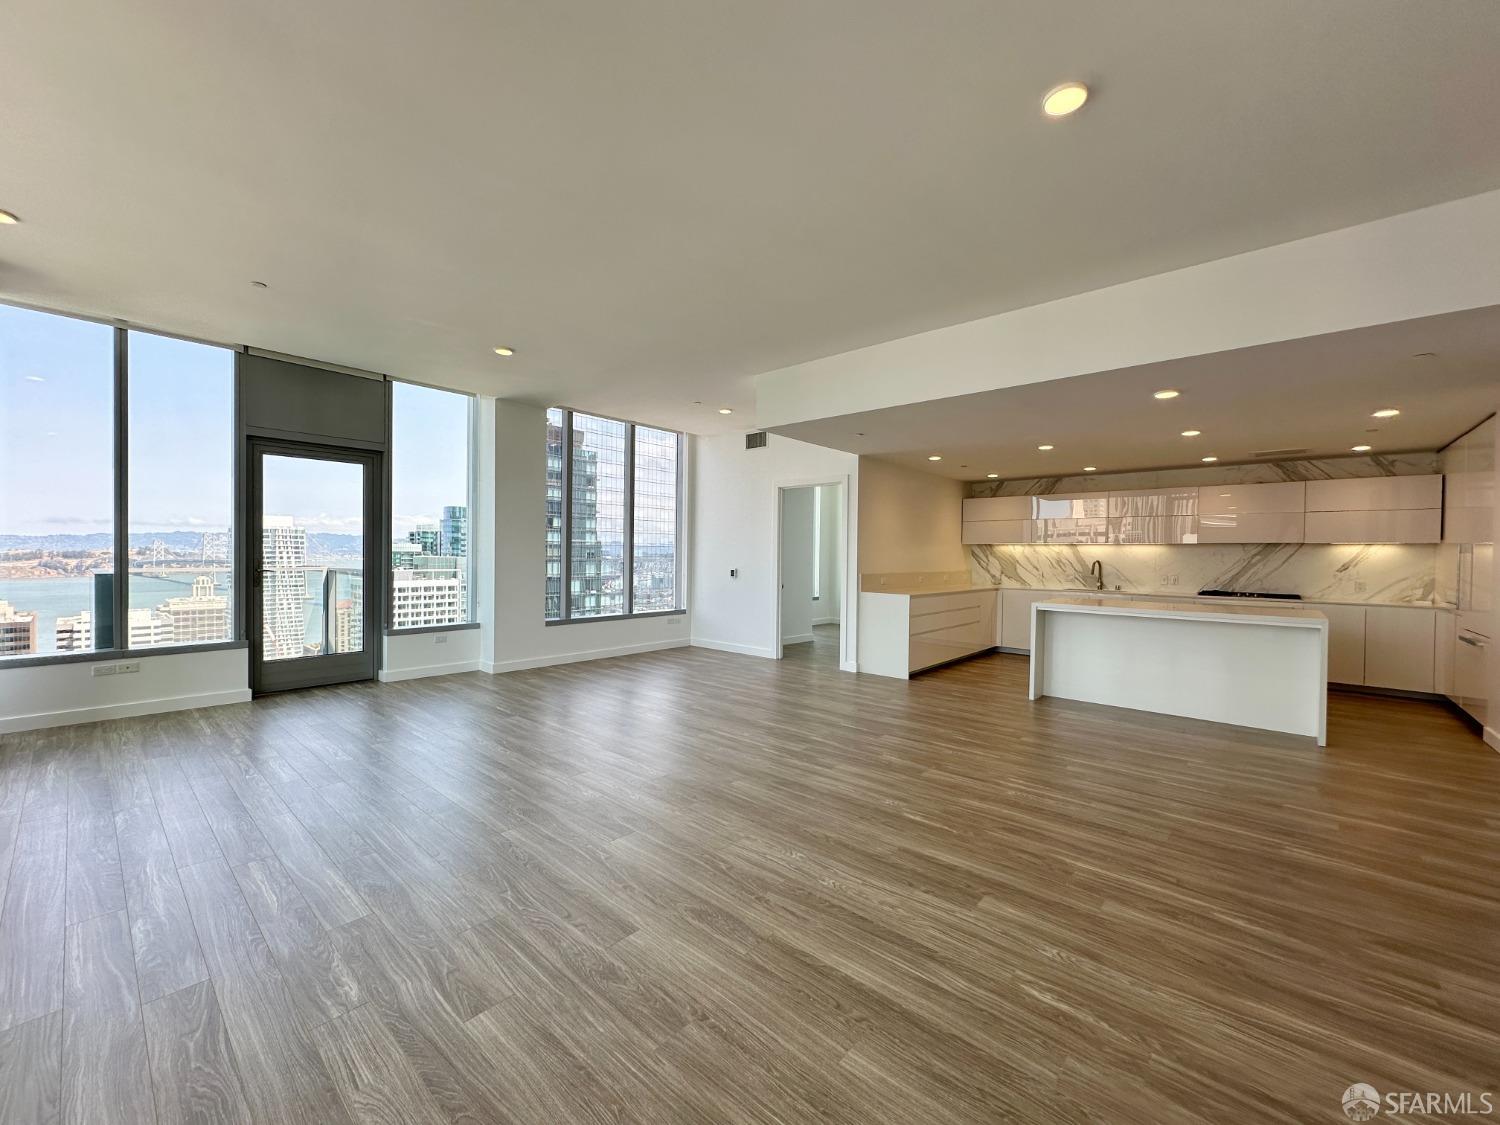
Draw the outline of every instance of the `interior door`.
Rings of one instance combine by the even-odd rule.
[[[375,676],[380,619],[380,567],[377,547],[379,456],[368,452],[253,440],[250,449],[250,595],[248,608],[253,690],[259,693],[371,679]]]

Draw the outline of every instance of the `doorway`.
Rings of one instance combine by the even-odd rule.
[[[780,487],[778,542],[779,589],[777,653],[787,660],[836,669],[841,666],[843,645],[845,537],[844,489],[841,482]]]
[[[375,678],[381,602],[378,546],[380,454],[363,451],[252,438],[249,447],[250,476],[248,544],[251,581],[247,610],[251,653],[251,688],[257,694]]]

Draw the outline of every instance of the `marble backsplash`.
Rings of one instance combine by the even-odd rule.
[[[1046,589],[1088,588],[1095,584],[1088,568],[1096,558],[1103,563],[1105,588],[1137,593],[1196,594],[1201,588],[1267,593],[1294,593],[1310,600],[1389,603],[1430,603],[1435,597],[1437,550],[1436,545],[1201,544],[1197,545],[1108,545],[1086,546],[1021,545],[978,545],[969,547],[973,582]]]
[[[1440,473],[1438,452],[1416,452],[1399,454],[1277,461],[1129,472],[970,482],[965,486],[967,498],[1020,495],[1041,495],[1157,488],[1185,485],[1244,484],[1404,475],[1423,475]]]

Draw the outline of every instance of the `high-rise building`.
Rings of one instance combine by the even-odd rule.
[[[304,653],[307,541],[306,529],[294,527],[289,519],[268,517],[263,525],[262,566],[263,651],[265,659],[283,659],[301,657]]]
[[[416,529],[408,534],[408,542],[417,545],[422,553],[433,555],[442,553],[440,549],[440,542],[441,534],[438,524],[419,524]]]
[[[465,569],[456,567],[394,570],[392,576],[392,627],[397,629],[457,623],[465,620],[467,615],[467,595]]]
[[[173,643],[173,622],[170,618],[151,608],[136,608],[129,611],[127,617],[127,647],[142,648]],[[92,651],[95,646],[93,615],[91,611],[84,611],[78,614],[58,617],[55,624],[55,648],[59,652]]]
[[[169,618],[172,624],[171,643],[182,644],[217,642],[229,639],[229,605],[227,597],[216,595],[213,578],[199,575],[193,583],[191,596],[170,599],[158,607],[158,612]]]
[[[440,526],[440,535],[437,553],[464,558],[468,557],[468,546],[469,530],[467,508],[463,506],[444,506]]]
[[[8,601],[0,601],[0,656],[5,656],[35,653],[37,649],[37,613],[16,610]]]

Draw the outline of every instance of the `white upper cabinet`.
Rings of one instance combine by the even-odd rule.
[[[1105,517],[1109,514],[1109,492],[1099,492],[1087,494],[1041,495],[1032,497],[1032,518],[1040,520],[1079,519]]]
[[[1023,519],[1008,519],[1004,520],[965,520],[962,525],[962,543],[966,545],[983,544],[1012,544],[1032,542],[1034,521]]]
[[[1199,489],[1193,485],[1175,488],[1116,491],[1109,493],[1108,514],[1113,517],[1137,516],[1152,517],[1179,516],[1193,516],[1199,513]]]
[[[1204,514],[1199,517],[1198,543],[1300,543],[1305,541],[1305,517],[1301,510],[1293,512],[1241,512],[1235,511],[1218,514]]]
[[[1305,542],[1332,544],[1407,544],[1440,542],[1441,532],[1441,509],[1418,509],[1374,511],[1309,511],[1305,518]]]
[[[1142,544],[1188,544],[1200,542],[1198,517],[1189,515],[1161,516],[1128,515],[1109,517],[1109,543],[1127,545]]]
[[[1200,486],[1197,490],[1199,516],[1236,514],[1240,515],[1266,513],[1303,513],[1306,508],[1306,485],[1304,481],[1258,484]]]
[[[962,521],[967,522],[1024,520],[1032,518],[1032,496],[998,496],[994,497],[963,499],[962,504]]]
[[[1391,476],[1310,481],[1306,486],[1306,508],[1307,512],[1365,512],[1428,509],[1442,509],[1443,496],[1441,475]]]

